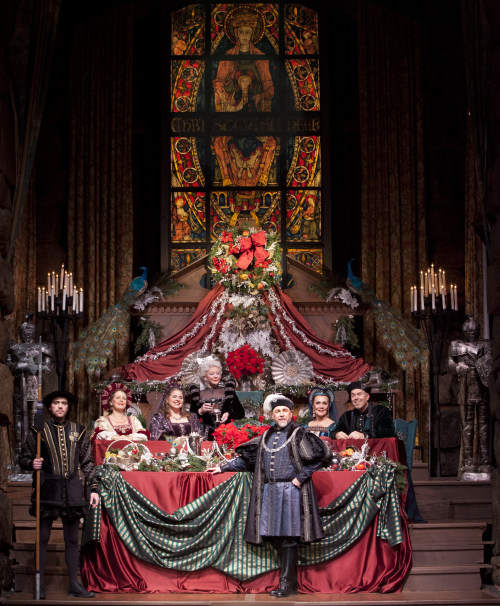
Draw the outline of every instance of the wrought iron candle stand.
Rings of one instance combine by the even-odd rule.
[[[430,432],[429,441],[429,468],[431,475],[434,470],[437,477],[441,477],[441,420],[439,384],[440,371],[444,344],[447,336],[450,318],[458,312],[443,305],[441,298],[436,298],[433,307],[430,296],[424,298],[424,308],[412,312],[412,316],[418,321],[419,327],[425,336],[430,357],[430,392],[429,425]],[[435,427],[435,447],[433,447],[433,427]]]
[[[58,379],[58,385],[59,389],[63,389],[66,367],[66,357],[69,338],[69,327],[71,322],[83,317],[83,311],[76,311],[73,300],[74,296],[64,296],[61,290],[58,295],[54,297],[54,304],[49,309],[37,311],[37,318],[50,321],[54,345],[55,361],[55,366]]]

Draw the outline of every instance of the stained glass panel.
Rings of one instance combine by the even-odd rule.
[[[172,13],[171,24],[171,51],[173,55],[182,55],[203,54],[205,46],[205,11],[204,6],[197,4],[193,4]]]
[[[298,111],[320,111],[319,90],[319,64],[318,60],[294,59],[286,60],[286,67],[293,91],[293,99],[288,100],[289,105],[288,109]]]
[[[323,273],[323,254],[322,250],[316,249],[296,248],[288,249],[287,254],[290,257],[301,263],[307,267],[319,273]]]
[[[321,200],[319,191],[292,190],[287,193],[286,205],[287,209],[286,218],[286,239],[316,242],[321,241]]]
[[[205,248],[197,249],[171,249],[171,269],[173,273],[177,272],[193,263],[198,260],[206,256],[207,252]]]
[[[266,53],[273,49],[276,54],[279,50],[278,5],[262,3],[242,5],[223,3],[214,5],[211,15],[211,50],[213,54],[216,50],[231,54],[237,54],[240,50],[254,54]],[[242,40],[243,35],[238,30],[242,27],[248,27],[252,29],[250,42],[248,50],[246,50],[248,40]],[[243,43],[244,48],[240,49]]]
[[[202,150],[201,140],[191,137],[171,137],[171,185],[174,187],[203,187],[205,182],[200,162],[204,159],[200,156],[198,149]]]
[[[210,237],[212,241],[218,238],[223,230],[230,228],[242,227],[244,225],[251,225],[265,230],[269,233],[280,233],[281,227],[281,197],[278,191],[213,191],[210,195]]]
[[[287,173],[287,186],[292,187],[319,187],[321,184],[321,169],[320,136],[298,136],[289,138],[287,147],[289,167]]]
[[[278,142],[274,136],[262,136],[258,137],[250,136],[243,137],[231,136],[221,136],[213,138],[211,146],[215,161],[213,174],[215,186],[228,186],[249,188],[257,186],[278,186],[277,174]]]
[[[284,11],[285,41],[285,51],[287,55],[308,54],[315,54],[319,53],[318,31],[318,12],[298,4],[285,4]]]
[[[171,242],[205,242],[206,236],[205,197],[205,192],[176,192],[171,194]]]
[[[171,112],[191,112],[203,110],[204,90],[203,83],[204,61],[197,59],[192,59],[181,61],[171,61]]]

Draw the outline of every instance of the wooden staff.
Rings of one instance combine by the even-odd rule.
[[[35,599],[40,600],[40,509],[40,480],[41,468],[36,471],[36,500],[35,504],[36,518],[36,533],[35,556]],[[42,343],[40,337],[38,373],[38,399],[34,421],[34,427],[37,432],[37,438],[36,457],[38,460],[41,456],[41,431],[43,430],[44,422],[42,391]]]

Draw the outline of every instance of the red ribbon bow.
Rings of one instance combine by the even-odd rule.
[[[247,269],[255,258],[255,266],[258,267],[265,263],[269,256],[269,252],[264,249],[264,245],[266,244],[266,236],[263,230],[248,237],[239,237],[238,242],[241,253],[237,262],[237,267],[243,270]]]

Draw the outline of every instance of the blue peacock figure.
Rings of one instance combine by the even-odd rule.
[[[139,296],[147,289],[147,267],[141,267],[142,274],[134,278],[125,291],[118,303],[109,307],[100,318],[88,325],[79,335],[78,339],[73,345],[74,364],[75,372],[84,367],[89,375],[100,374],[101,370],[106,367],[115,345],[117,335],[122,327],[126,318],[130,312],[130,309]]]
[[[382,336],[384,345],[400,367],[405,370],[411,367],[416,367],[426,362],[428,354],[426,342],[420,330],[407,321],[399,312],[388,303],[377,298],[376,294],[358,277],[353,274],[352,267],[353,258],[347,264],[348,268],[347,283],[348,288],[359,296],[363,301],[371,306],[374,316],[375,323]]]

